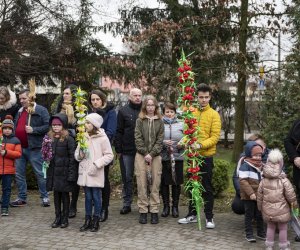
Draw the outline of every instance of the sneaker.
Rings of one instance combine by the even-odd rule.
[[[206,220],[206,228],[209,229],[214,229],[215,228],[215,224],[213,220],[214,219],[209,219],[211,220]]]
[[[254,236],[246,236],[246,240],[251,243],[252,243],[256,242],[256,238],[255,240]]]
[[[181,224],[197,223],[197,216],[193,215],[189,215],[183,218],[178,220],[178,223]]]
[[[261,240],[264,240],[265,242],[266,238],[266,234],[257,234],[257,238]]]
[[[11,205],[9,206],[14,207],[22,207],[27,205],[27,202],[18,198],[19,199],[17,199],[9,204]]]
[[[50,202],[49,198],[43,198],[42,201],[42,206],[45,207],[49,207],[50,206]]]
[[[1,211],[1,216],[8,216],[9,215],[8,210],[7,208],[2,208]]]

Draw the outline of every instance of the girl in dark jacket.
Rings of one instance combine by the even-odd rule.
[[[69,210],[70,201],[69,192],[73,191],[76,185],[77,177],[77,163],[74,157],[76,146],[75,142],[72,136],[70,136],[67,127],[67,115],[59,113],[51,117],[50,122],[51,127],[48,135],[52,140],[52,158],[49,167],[47,171],[47,184],[46,182],[47,191],[54,190],[54,197],[55,213],[56,217],[54,222],[52,224],[52,228],[56,228],[59,227],[64,228],[68,226]],[[63,208],[61,209],[61,203]]]
[[[67,117],[67,128],[70,135],[75,139],[76,135],[76,125],[75,110],[74,99],[74,95],[77,89],[77,85],[71,84],[65,87],[62,94],[57,106],[54,112],[54,114],[61,113],[66,115]],[[76,216],[77,210],[77,203],[79,195],[80,189],[81,188],[77,185],[76,185],[74,191],[73,189],[71,200],[69,214],[69,218],[73,218]],[[77,164],[77,168],[78,170],[78,166]]]
[[[107,96],[101,90],[97,89],[91,91],[88,102],[89,102],[90,109],[89,113],[96,113],[103,117],[103,123],[101,128],[103,128],[106,134],[109,139],[111,144],[116,133],[117,121],[117,117],[115,107],[112,103],[107,102]],[[109,170],[111,163],[104,167],[105,181],[104,187],[102,190],[102,208],[100,216],[100,222],[106,221],[108,217],[108,210],[110,197],[110,193]]]

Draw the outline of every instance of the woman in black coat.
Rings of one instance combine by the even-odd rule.
[[[47,171],[47,179],[46,183],[47,191],[54,191],[54,201],[56,218],[52,225],[53,228],[59,227],[64,228],[68,226],[69,210],[70,201],[69,192],[73,191],[76,185],[78,168],[77,167],[77,163],[74,157],[76,146],[75,141],[72,136],[69,135],[67,128],[67,115],[60,113],[59,114],[53,115],[50,120],[50,125],[51,127],[48,135],[52,140],[52,158],[50,162],[50,165]],[[63,208],[61,210],[61,203]]]

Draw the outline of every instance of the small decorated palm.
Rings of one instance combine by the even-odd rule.
[[[200,219],[201,208],[203,207],[204,203],[202,196],[204,189],[201,183],[201,166],[203,161],[201,156],[199,153],[200,146],[196,139],[199,138],[200,129],[198,121],[194,116],[194,112],[199,106],[197,99],[196,87],[196,83],[194,81],[194,73],[192,70],[190,61],[186,59],[184,52],[182,51],[181,57],[178,61],[179,67],[177,71],[177,74],[179,82],[179,87],[180,91],[178,101],[178,105],[182,108],[183,112],[182,116],[184,120],[184,136],[182,140],[181,139],[181,144],[185,146],[184,157],[186,161],[187,166],[187,170],[189,178],[185,186],[185,191],[191,192],[191,199],[197,213],[198,227],[201,231],[201,217]]]
[[[79,87],[76,92],[75,95],[75,108],[77,120],[77,129],[76,140],[81,150],[86,154],[88,153],[88,147],[86,138],[85,133],[85,121],[87,110],[87,106],[85,105],[86,101],[86,92],[84,91]]]
[[[53,156],[52,145],[52,139],[47,135],[45,135],[43,139],[41,152],[42,154],[43,163],[42,165],[42,169],[45,179],[47,176],[47,169],[49,168],[50,162]]]

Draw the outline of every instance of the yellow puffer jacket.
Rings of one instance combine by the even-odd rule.
[[[219,114],[215,110],[210,107],[210,105],[207,105],[207,106],[199,110],[199,109],[193,112],[195,117],[198,121],[198,126],[200,126],[200,136],[198,139],[198,143],[202,144],[201,145],[200,154],[207,157],[209,156],[213,156],[216,152],[216,145],[219,139],[221,130],[221,122]]]

